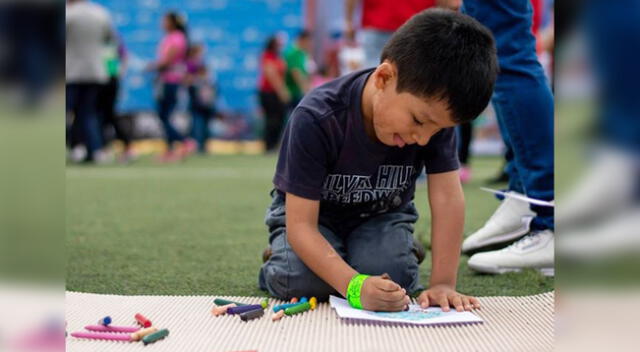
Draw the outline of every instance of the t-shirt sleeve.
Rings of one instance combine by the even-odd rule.
[[[427,174],[441,173],[455,170],[459,168],[459,162],[457,148],[457,138],[455,128],[454,127],[444,129],[433,136],[427,145],[424,150],[424,155],[425,169]]]
[[[327,136],[316,119],[304,109],[298,108],[293,112],[285,130],[283,137],[275,174],[273,181],[276,188],[283,192],[291,193],[297,196],[312,200],[321,200],[322,187],[328,171],[328,156],[329,144]]]

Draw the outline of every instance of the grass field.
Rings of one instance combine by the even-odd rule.
[[[276,157],[272,156],[211,156],[193,158],[180,165],[158,165],[150,158],[144,158],[131,165],[93,166],[68,166],[66,174],[66,212],[67,290],[115,294],[214,295],[267,295],[257,288],[257,275],[261,262],[261,254],[267,243],[266,227],[263,223]],[[527,295],[553,290],[553,279],[544,277],[533,270],[496,276],[474,274],[466,265],[467,257],[463,255],[459,270],[458,289],[462,292],[479,296],[496,295]],[[465,235],[481,226],[499,204],[490,194],[479,190],[486,180],[494,176],[501,163],[499,158],[474,158],[473,163],[474,180],[465,187],[467,203]],[[421,215],[416,232],[425,243],[429,244],[428,210],[425,185],[419,185],[416,196],[416,202]],[[421,268],[423,283],[428,283],[430,261],[427,257]]]

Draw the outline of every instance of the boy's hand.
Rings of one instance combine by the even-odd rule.
[[[361,301],[363,309],[377,311],[402,311],[408,306],[410,300],[405,290],[392,280],[388,274],[384,274],[380,276],[372,276],[366,279],[363,284],[361,290]]]
[[[463,295],[455,291],[455,289],[447,285],[436,285],[424,291],[420,294],[417,300],[423,309],[431,305],[437,305],[441,306],[442,310],[446,312],[450,310],[450,305],[454,306],[457,311],[461,313],[464,310],[469,311],[480,308],[480,304],[477,298],[469,296]]]

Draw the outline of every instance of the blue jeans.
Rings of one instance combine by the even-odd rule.
[[[383,48],[394,32],[388,31],[383,31],[371,29],[361,29],[361,39],[365,57],[364,67],[366,68],[377,67],[380,63],[380,59]]]
[[[584,2],[584,17],[589,48],[599,88],[601,104],[598,113],[598,131],[601,137],[606,143],[638,157],[640,156],[640,102],[637,85],[640,80],[640,66],[637,59],[640,54],[640,23],[637,18],[640,11],[640,2],[633,0],[623,0],[612,2],[601,0],[591,0]]]
[[[70,83],[66,85],[66,111],[74,114],[74,120],[71,131],[75,138],[81,140],[85,145],[87,149],[87,160],[92,160],[95,152],[102,147],[100,127],[97,109],[98,96],[101,86],[96,83]]]
[[[200,94],[200,87],[196,86],[188,86],[189,102],[189,109],[192,120],[191,131],[190,136],[198,143],[198,151],[201,153],[206,153],[206,143],[209,137],[209,129],[208,124],[210,116],[212,116],[214,112],[213,106],[210,105],[201,101]]]
[[[377,275],[388,273],[394,281],[411,293],[425,289],[419,282],[417,257],[413,254],[413,231],[418,215],[412,203],[396,211],[379,215],[360,222],[354,226],[345,227],[320,215],[319,226],[320,232],[342,258],[357,271],[364,274]],[[259,288],[281,299],[288,300],[293,297],[314,297],[325,302],[330,294],[339,295],[336,291],[308,268],[292,249],[287,239],[285,219],[285,206],[284,197],[273,191],[273,201],[267,211],[265,222],[269,229],[272,255],[262,266],[259,273]]]
[[[554,128],[553,124],[554,108],[553,97],[542,67],[538,61],[535,50],[535,39],[531,32],[532,18],[532,7],[529,0],[464,0],[463,11],[475,18],[491,30],[496,40],[500,70],[494,91],[493,102],[505,141],[513,152],[513,166],[515,170],[510,176],[517,176],[525,194],[533,198],[550,201],[554,199]],[[531,209],[537,214],[531,225],[532,230],[554,229],[553,208],[532,205]]]
[[[177,102],[177,96],[180,85],[169,83],[163,83],[161,94],[158,100],[158,115],[163,127],[168,148],[171,149],[175,141],[183,141],[183,137],[176,129],[173,125],[170,119],[172,114],[175,109]]]

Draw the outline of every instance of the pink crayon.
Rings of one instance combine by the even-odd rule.
[[[93,339],[112,340],[123,341],[132,341],[131,335],[127,334],[109,333],[103,333],[81,332],[70,333],[72,337],[80,338]]]
[[[121,326],[112,326],[92,325],[88,325],[90,326],[85,326],[85,329],[89,331],[106,332],[132,333],[137,331],[141,328],[137,327]]]

